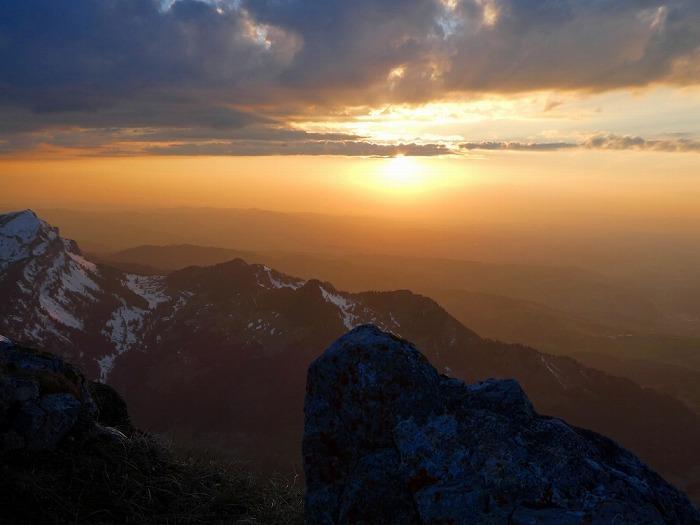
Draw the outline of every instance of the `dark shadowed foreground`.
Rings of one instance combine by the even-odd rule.
[[[171,447],[150,435],[136,431],[130,424],[125,404],[109,386],[88,382],[78,370],[53,355],[17,347],[0,337],[0,522],[4,524],[62,524],[69,523],[110,524],[125,523],[146,524],[249,523],[294,524],[302,522],[301,494],[284,480],[257,481],[239,466],[208,458],[202,453],[174,452]]]
[[[355,329],[337,341],[310,366],[305,407],[304,459],[307,482],[306,508],[308,525],[369,523],[394,524],[548,524],[555,525],[614,524],[620,525],[659,524],[699,524],[700,513],[682,494],[615,442],[598,434],[567,425],[563,420],[538,415],[515,380],[489,380],[471,385],[439,374],[413,345],[367,324]]]
[[[311,365],[308,376],[304,456],[308,487],[306,500],[307,524],[538,524],[699,524],[700,515],[687,498],[616,443],[598,434],[567,425],[563,420],[539,416],[516,381],[490,380],[472,385],[439,374],[411,344],[367,324],[342,337]],[[0,522],[11,524],[89,523],[94,524],[139,523],[159,524],[236,523],[301,524],[303,515],[300,493],[283,480],[257,481],[241,467],[190,453],[179,453],[152,436],[133,429],[125,403],[111,387],[88,381],[80,371],[56,356],[20,347],[0,336]]]

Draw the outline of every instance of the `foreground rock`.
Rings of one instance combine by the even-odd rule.
[[[17,346],[7,338],[0,337],[0,454],[25,450],[29,451],[54,450],[63,440],[110,439],[121,440],[126,438],[123,432],[131,432],[131,427],[123,400],[108,386],[94,384],[87,380],[79,370],[58,357],[51,354]],[[96,400],[93,396],[93,392],[101,396]]]
[[[538,415],[517,382],[510,380],[491,380],[471,385],[440,375],[413,345],[370,326],[359,327],[342,337],[311,365],[308,373],[303,450],[307,485],[306,504],[307,524],[393,523],[398,524],[617,524],[700,524],[700,514],[686,497],[615,442],[595,433],[570,426],[562,420]]]

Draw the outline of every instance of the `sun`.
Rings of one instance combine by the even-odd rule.
[[[425,180],[423,172],[420,165],[414,158],[401,155],[384,160],[377,170],[378,179],[378,183],[381,189],[396,192],[413,192],[420,191],[425,188]]]
[[[358,187],[368,195],[373,194],[380,198],[398,202],[416,202],[416,199],[428,199],[451,188],[464,186],[468,175],[461,165],[455,167],[454,161],[447,158],[428,158],[412,156],[399,155],[391,158],[365,158],[355,160],[347,176],[346,180],[351,186]]]

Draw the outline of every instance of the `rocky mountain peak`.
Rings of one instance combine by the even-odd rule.
[[[162,279],[125,274],[111,269],[103,270],[84,257],[75,241],[62,238],[58,229],[45,222],[31,210],[0,214],[0,293],[6,300],[0,304],[0,329],[18,341],[55,348],[81,365],[94,377],[98,367],[104,379],[115,356],[124,351],[137,342],[134,332],[141,328],[148,313],[166,299],[163,293]]]
[[[7,213],[0,216],[0,231],[7,232],[14,230],[18,235],[33,234],[41,227],[46,225],[46,223],[40,219],[34,211],[29,209]]]
[[[515,380],[489,380],[471,385],[440,375],[411,343],[370,326],[358,327],[336,341],[309,367],[305,405],[304,462],[307,484],[306,507],[308,525],[366,523],[399,524],[475,523],[554,524],[620,523],[625,524],[696,524],[700,515],[687,498],[618,444],[598,434],[568,425],[564,420],[538,415]]]
[[[38,217],[33,210],[27,210],[0,215],[0,272],[17,261],[45,253],[50,243],[58,238],[58,230],[52,227]]]

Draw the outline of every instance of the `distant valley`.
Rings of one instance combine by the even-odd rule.
[[[603,432],[623,443],[692,494],[696,489],[695,470],[700,464],[696,443],[700,438],[700,417],[678,400],[623,379],[589,368],[570,358],[543,353],[527,347],[484,339],[427,297],[406,291],[343,292],[325,280],[294,277],[260,264],[251,264],[239,259],[209,266],[190,266],[163,276],[128,273],[99,261],[89,261],[75,243],[62,238],[57,230],[28,211],[0,217],[2,255],[0,333],[28,344],[49,345],[82,366],[93,377],[99,377],[124,393],[138,423],[159,431],[172,431],[195,439],[220,440],[223,446],[259,451],[267,460],[289,465],[297,460],[306,367],[329,343],[355,325],[370,323],[417,342],[439,371],[471,381],[493,377],[513,377],[519,380],[540,412],[565,418],[573,424]]]

